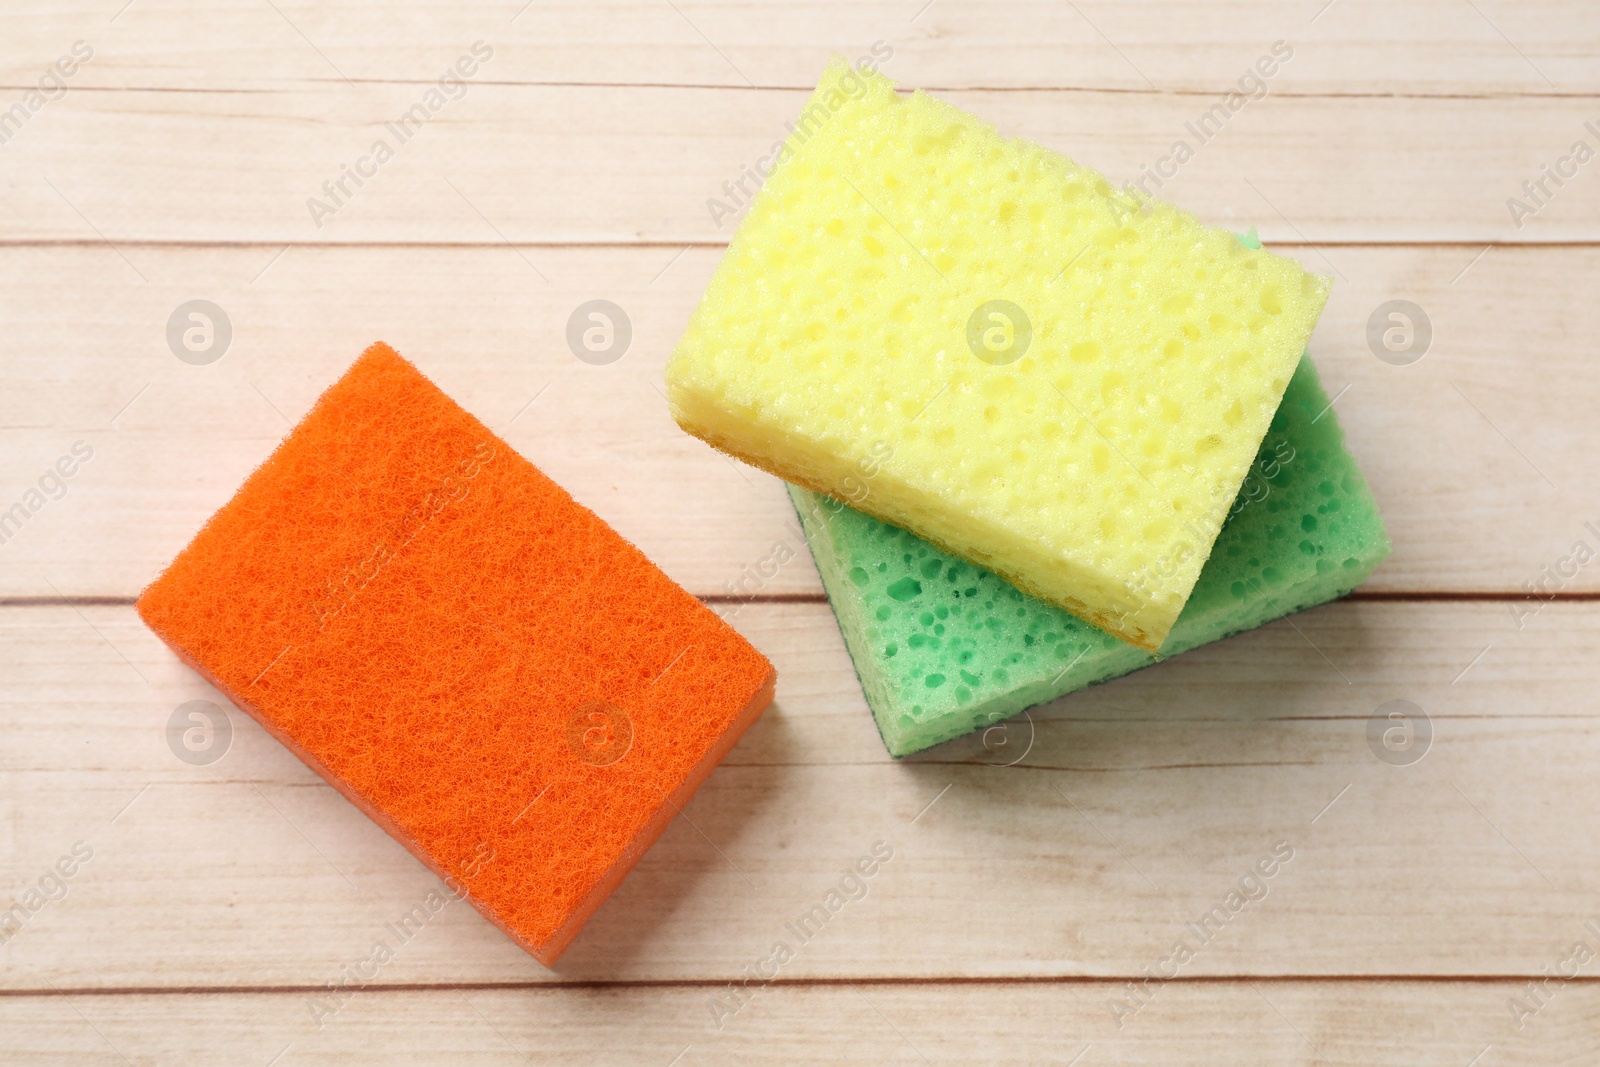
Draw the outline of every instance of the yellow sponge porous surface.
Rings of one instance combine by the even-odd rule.
[[[667,368],[668,399],[679,424],[721,450],[906,529],[1143,648],[1157,650],[1182,608],[1249,468],[1328,295],[1329,282],[1160,201],[1115,188],[1104,176],[1036,144],[1003,138],[985,121],[921,93],[900,97],[888,78],[836,62],[826,71],[708,288]]]

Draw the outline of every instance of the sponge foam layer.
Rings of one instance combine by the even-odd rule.
[[[830,67],[716,272],[667,368],[668,397],[679,424],[715,446],[916,534],[1147,650],[1157,650],[1181,610],[1256,453],[1327,296],[1328,282],[1161,202],[1116,190],[1102,175],[1037,145],[1004,139],[987,123],[923,94],[899,97],[886,78]]]
[[[772,666],[729,627],[386,346],[376,345],[360,358],[140,598],[138,612],[181,655],[543,962],[551,963],[772,696]]]

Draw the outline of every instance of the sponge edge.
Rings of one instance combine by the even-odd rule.
[[[991,124],[920,93],[901,98],[887,78],[830,66],[707,289],[667,368],[667,399],[680,426],[723,451],[907,530],[1150,652],[1158,649],[1178,616],[1242,482],[1328,294],[1328,283],[1286,258],[1242,247],[1232,236],[1162,202],[1115,189],[1102,175],[1034,144],[1003,139]]]
[[[1029,707],[1151,664],[1153,657],[1007,585],[993,574],[944,553],[925,541],[813,492],[789,489],[869,705],[889,753],[897,759],[1000,721]],[[1161,652],[1170,656],[1342,595],[1363,581],[1390,549],[1371,491],[1348,453],[1310,357],[1302,359],[1243,490],[1187,605]]]
[[[776,678],[771,664],[724,622],[384,345],[374,345],[357,361],[139,599],[139,614],[176,652],[533,955],[551,964],[771,699]]]

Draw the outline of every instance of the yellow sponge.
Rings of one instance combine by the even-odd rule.
[[[667,367],[668,398],[680,426],[730,454],[911,531],[1144,649],[1156,651],[1178,616],[1250,466],[1329,292],[1329,282],[1160,201],[1114,188],[1102,175],[1034,144],[1002,138],[990,124],[921,93],[900,98],[889,79],[836,62],[828,68],[717,271]]]

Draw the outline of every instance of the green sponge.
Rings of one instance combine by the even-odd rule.
[[[989,571],[950,555],[922,539],[807,489],[789,489],[868,701],[890,755],[902,757],[981,728],[1040,703],[1148,665],[1154,657],[1014,588]],[[1160,652],[1170,656],[1343,595],[1359,584],[1388,553],[1390,545],[1373,498],[1344,440],[1310,357],[1299,364],[1249,474],[1185,608]]]

